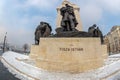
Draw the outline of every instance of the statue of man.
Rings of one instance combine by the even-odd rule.
[[[74,12],[73,7],[67,4],[65,4],[65,7],[63,7],[60,9],[62,17],[61,25],[64,29],[64,31],[75,31],[75,27],[76,27],[78,23],[75,16]]]
[[[89,27],[88,32],[89,33],[90,33],[94,38],[95,34],[94,32],[97,25],[95,24],[92,25],[94,26]]]
[[[102,44],[104,42],[103,37],[103,35],[100,29],[98,28],[100,27],[97,27],[94,32],[95,33],[95,37],[100,37],[101,41]]]
[[[51,33],[52,29],[50,25],[48,23],[44,22],[40,22],[40,25],[37,26],[35,33],[35,44],[38,45],[40,41],[39,42],[40,37],[48,37]]]

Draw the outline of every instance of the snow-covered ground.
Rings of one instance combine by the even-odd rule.
[[[4,53],[1,60],[4,65],[8,68],[11,73],[16,74],[16,77],[20,78],[22,80],[120,80],[120,54],[114,55],[109,56],[107,60],[105,60],[105,62],[104,66],[98,69],[89,71],[84,73],[74,74],[67,73],[51,72],[46,71],[36,67],[35,66],[29,58],[28,56],[13,52],[9,51],[9,52]],[[27,60],[27,62],[24,61]]]

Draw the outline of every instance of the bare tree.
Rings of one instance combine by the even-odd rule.
[[[27,43],[23,45],[24,53],[26,53],[29,47],[29,45]]]

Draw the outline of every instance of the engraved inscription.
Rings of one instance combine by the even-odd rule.
[[[59,48],[60,51],[83,51],[83,48]]]

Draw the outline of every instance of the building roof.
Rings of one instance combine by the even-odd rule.
[[[111,30],[111,32],[112,32],[118,28],[120,28],[120,26],[113,26]]]

